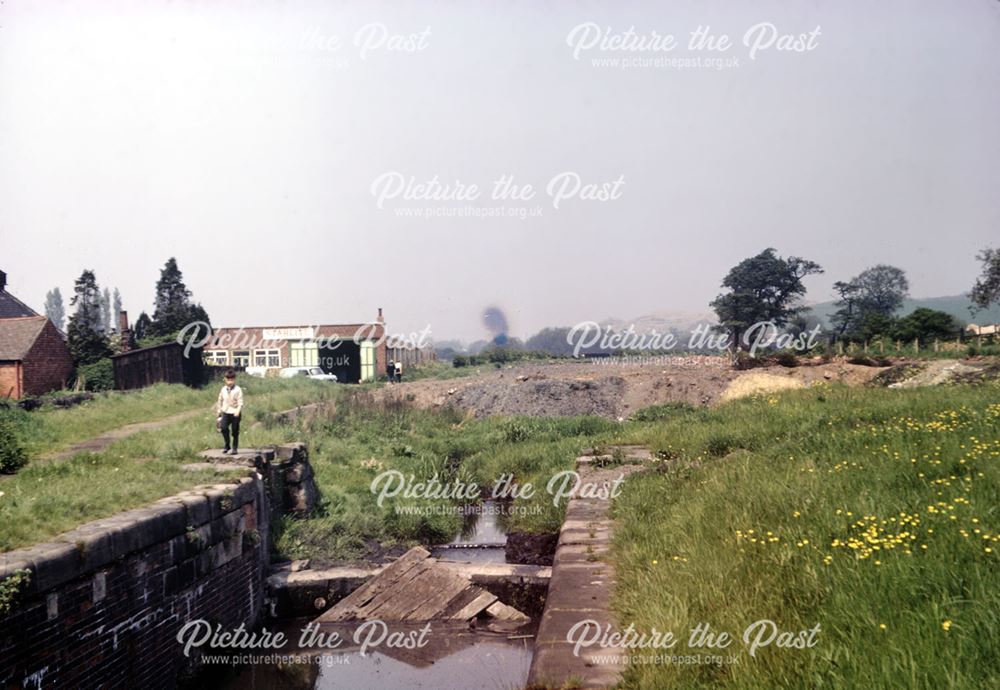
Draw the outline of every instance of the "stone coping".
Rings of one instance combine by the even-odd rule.
[[[217,530],[204,529],[216,520],[227,525],[234,522],[232,516],[241,514],[244,505],[254,502],[264,491],[261,478],[250,476],[223,483],[204,485],[164,498],[142,507],[125,511],[86,523],[70,531],[58,535],[50,541],[0,554],[0,581],[22,568],[32,572],[27,594],[44,593],[78,577],[95,571],[131,554],[156,544],[177,540],[178,557],[190,531],[196,533],[206,546],[225,539],[225,526]]]

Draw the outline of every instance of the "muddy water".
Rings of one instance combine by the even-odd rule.
[[[346,626],[324,626],[324,630],[338,630],[346,640],[345,648],[299,657],[298,663],[246,665],[215,686],[225,690],[313,690],[416,689],[465,690],[469,688],[512,690],[526,684],[533,651],[535,623],[508,634],[472,631],[465,625],[432,624],[433,629],[426,646],[417,650],[397,650],[369,651],[364,655],[348,641],[352,631]],[[296,639],[302,626],[308,621],[288,621],[282,628],[291,639]],[[298,654],[301,650],[290,650],[288,654]]]

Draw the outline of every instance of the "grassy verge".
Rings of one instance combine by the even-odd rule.
[[[202,389],[194,389],[178,385],[158,384],[148,388],[130,392],[109,392],[96,394],[95,399],[71,408],[63,409],[48,406],[29,413],[14,409],[1,412],[13,419],[21,431],[20,436],[27,452],[32,458],[67,447],[72,444],[98,435],[112,429],[136,422],[157,420],[200,407],[207,409],[213,404],[218,391],[214,386]]]
[[[623,684],[627,688],[780,687],[891,688],[900,687],[996,687],[1000,681],[1000,566],[997,559],[1000,520],[1000,408],[997,385],[974,387],[943,387],[903,391],[823,386],[729,403],[712,410],[662,409],[660,423],[631,425],[623,431],[628,440],[649,443],[663,458],[650,473],[630,479],[614,508],[622,528],[614,535],[619,582],[614,604],[622,620],[641,630],[673,630],[681,640],[671,652],[740,654],[739,664],[632,665]],[[775,622],[781,630],[799,632],[821,625],[812,649],[777,648],[777,641],[751,655],[740,638],[747,626],[764,618]],[[727,650],[688,649],[688,631],[700,622],[736,637]]]
[[[210,401],[203,413],[159,429],[141,432],[115,442],[103,452],[83,454],[66,461],[32,463],[0,483],[0,552],[42,541],[85,522],[135,507],[220,476],[210,472],[189,472],[180,467],[197,460],[197,452],[222,444],[216,429]],[[332,398],[340,392],[340,387],[305,379],[246,379],[241,382],[247,399],[240,442],[245,446],[296,441],[298,432],[293,426],[269,424],[271,413],[306,403]],[[183,399],[190,394],[198,402],[207,391],[191,391],[181,386],[160,386],[148,389],[147,398]],[[82,423],[71,419],[75,413],[89,419],[95,413],[82,406],[63,411],[74,427]],[[30,415],[21,423],[28,425],[28,434],[51,423]],[[265,422],[261,427],[250,429],[256,421]]]

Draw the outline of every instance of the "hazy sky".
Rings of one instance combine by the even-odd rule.
[[[1000,239],[1000,2],[989,0],[605,3],[568,2],[165,2],[77,3],[6,0],[0,7],[0,258],[12,292],[40,311],[46,290],[58,285],[67,299],[82,268],[93,268],[101,285],[119,286],[132,319],[151,307],[154,283],[166,258],[176,256],[188,285],[219,326],[366,321],[382,305],[391,331],[430,327],[436,338],[485,336],[479,315],[488,304],[504,308],[517,335],[545,326],[671,310],[706,311],[728,267],[768,246],[818,261],[828,272],[808,281],[810,301],[827,301],[832,283],[881,261],[906,269],[914,297],[967,292],[977,271],[976,251]],[[474,201],[403,199],[375,182],[398,177],[480,187]],[[535,188],[533,200],[490,199],[494,181],[504,174]],[[689,47],[690,33],[702,26],[733,41],[725,52]],[[471,208],[542,213],[527,217],[415,217],[406,213],[457,213]],[[574,176],[615,196],[603,201],[573,193]],[[801,52],[777,50],[777,35],[798,34]],[[656,53],[649,44],[670,33],[676,48]],[[547,188],[554,177],[565,193],[557,209]],[[628,44],[630,27],[647,45]]]

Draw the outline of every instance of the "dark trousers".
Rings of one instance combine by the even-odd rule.
[[[232,448],[234,450],[238,449],[239,440],[240,416],[227,413],[222,413],[221,431],[226,449]],[[232,430],[232,446],[230,446],[230,427]]]

